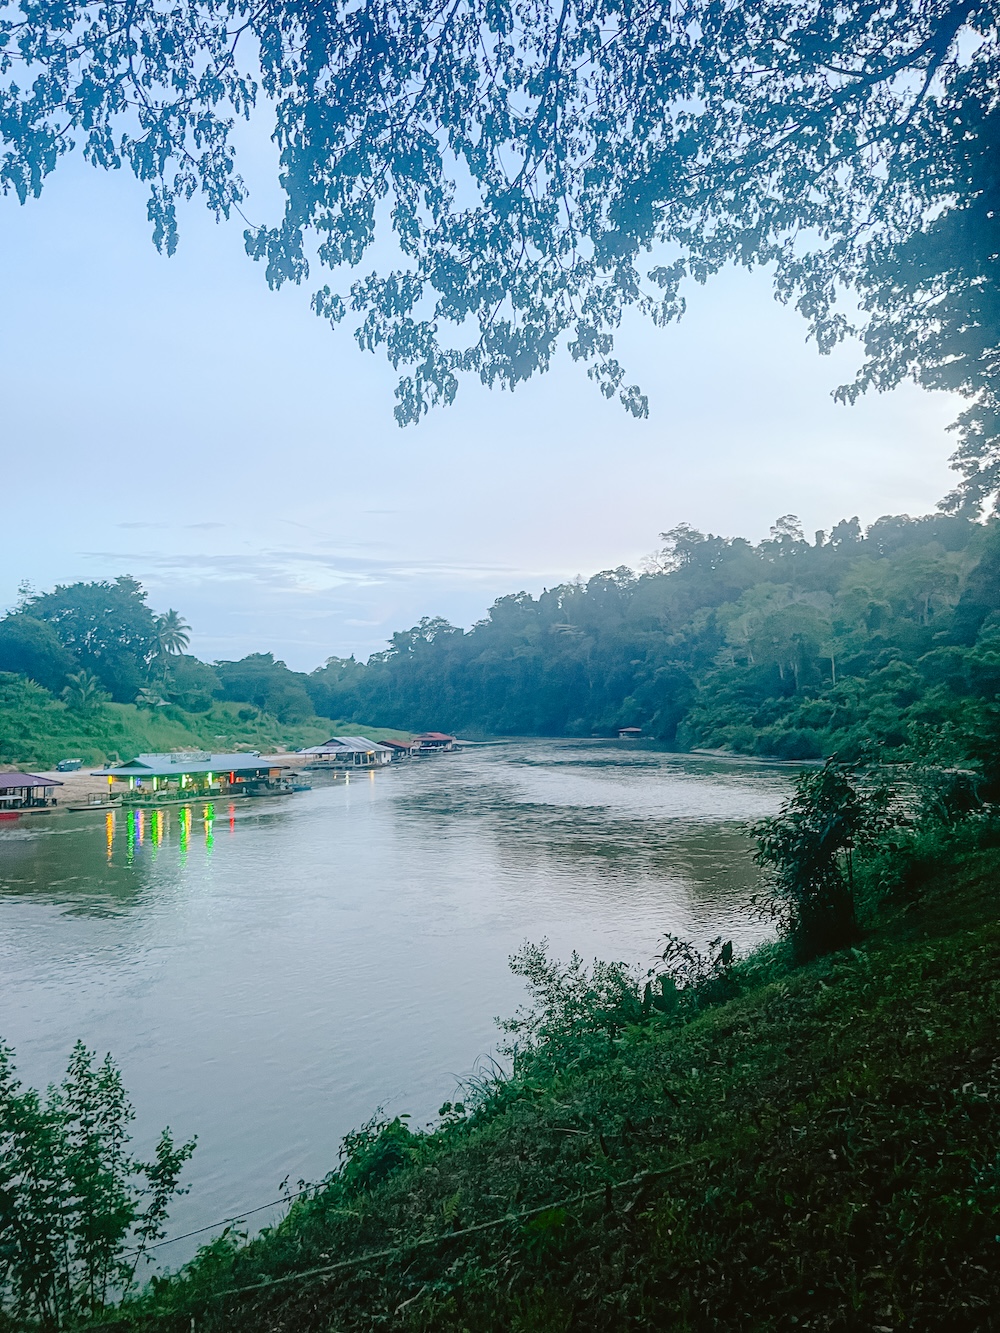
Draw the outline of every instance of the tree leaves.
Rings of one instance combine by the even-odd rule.
[[[15,1072],[12,1051],[0,1042],[0,1312],[47,1327],[63,1327],[69,1322],[99,1314],[111,1299],[130,1287],[145,1248],[163,1236],[170,1201],[179,1191],[180,1172],[194,1151],[194,1140],[177,1146],[166,1128],[160,1136],[152,1163],[137,1162],[130,1154],[128,1130],[134,1115],[117,1068],[109,1055],[98,1065],[94,1054],[79,1041],[73,1049],[64,1081],[42,1097],[33,1089],[22,1089]]]
[[[647,401],[613,356],[615,331],[631,306],[660,325],[683,312],[682,283],[705,280],[727,263],[771,267],[780,299],[795,303],[823,352],[858,328],[867,359],[843,399],[908,378],[969,397],[957,462],[964,478],[950,504],[978,506],[1000,485],[1000,408],[996,398],[998,213],[996,172],[998,53],[996,13],[984,0],[926,0],[918,6],[773,0],[733,7],[702,0],[635,6],[614,0],[413,0],[307,6],[296,0],[188,0],[180,5],[73,0],[55,8],[21,0],[0,24],[0,128],[5,144],[0,185],[27,200],[74,144],[105,169],[126,165],[151,188],[148,210],[156,245],[170,253],[177,245],[176,203],[199,193],[220,217],[245,202],[230,131],[263,91],[273,107],[285,209],[281,221],[248,226],[245,243],[273,286],[306,280],[314,266],[358,266],[383,230],[390,231],[405,267],[356,281],[344,295],[322,285],[313,300],[317,314],[337,322],[348,305],[359,314],[358,341],[402,369],[395,414],[402,425],[454,398],[461,374],[510,388],[547,367],[560,347],[586,362],[601,392],[644,416]],[[860,322],[842,307],[849,287],[861,302]]]

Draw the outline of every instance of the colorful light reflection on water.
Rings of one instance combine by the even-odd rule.
[[[37,1087],[60,1077],[76,1038],[119,1059],[139,1115],[137,1143],[144,1151],[163,1124],[199,1139],[190,1193],[177,1203],[171,1222],[180,1233],[275,1195],[282,1176],[320,1178],[336,1163],[339,1138],[381,1106],[423,1118],[454,1092],[454,1079],[496,1046],[495,1014],[513,1013],[525,994],[506,962],[526,939],[550,939],[554,954],[624,958],[644,967],[664,930],[704,943],[721,934],[745,948],[766,928],[743,908],[760,883],[741,824],[774,811],[788,788],[788,771],[665,755],[598,742],[516,742],[315,787],[292,798],[209,802],[192,794],[183,802],[32,821],[0,830],[0,955],[4,1035],[17,1049],[20,1076]],[[216,820],[226,815],[230,836],[216,839]],[[165,1257],[174,1264],[189,1256],[182,1244]]]
[[[126,810],[122,821],[118,812],[110,811],[105,815],[105,841],[106,859],[109,864],[114,864],[116,849],[123,851],[125,866],[132,866],[140,855],[148,853],[154,861],[165,840],[169,840],[171,825],[171,810],[164,808],[140,809]],[[184,805],[176,810],[178,831],[177,844],[183,860],[189,850],[192,830],[196,822],[200,821],[203,827],[205,848],[209,853],[214,845],[215,805],[210,803],[201,807],[198,813],[193,805]],[[230,832],[235,834],[236,818],[236,806],[230,803],[228,814]],[[124,823],[124,842],[119,837],[119,824]]]

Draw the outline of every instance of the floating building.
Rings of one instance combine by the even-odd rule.
[[[445,733],[435,732],[426,732],[414,737],[412,744],[412,752],[416,754],[425,754],[445,752],[450,752],[456,749],[457,743],[457,737]]]
[[[42,776],[14,771],[0,772],[0,813],[43,810],[53,807],[56,803],[53,789],[64,784],[56,780]]]
[[[308,757],[307,768],[314,770],[331,769],[341,771],[350,769],[367,768],[373,769],[390,763],[394,756],[394,749],[363,737],[342,736],[333,738],[322,744],[304,749],[298,752]]]
[[[222,754],[198,751],[166,753],[142,754],[127,762],[97,770],[92,775],[106,777],[111,795],[121,793],[124,803],[182,800],[204,796],[284,794],[292,789],[282,777],[288,766],[263,759],[257,752]]]

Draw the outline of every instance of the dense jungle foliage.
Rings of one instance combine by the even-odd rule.
[[[301,678],[263,654],[209,668],[217,682],[203,717],[258,708],[216,699],[227,691],[300,703],[341,670],[376,686],[429,680],[459,653],[494,638],[493,679],[520,678],[522,703],[537,698],[517,664],[564,665],[616,660],[652,680],[688,680],[675,735],[708,717],[736,682],[784,735],[848,695],[859,711],[842,730],[812,726],[819,746],[838,745],[842,756],[802,771],[781,811],[753,827],[766,884],[758,905],[777,919],[777,941],[742,959],[720,938],[706,953],[666,936],[648,970],[616,961],[553,960],[542,945],[527,945],[511,962],[528,985],[530,1004],[501,1024],[509,1066],[481,1069],[425,1129],[377,1116],[344,1139],[339,1167],[291,1195],[287,1217],[252,1240],[229,1224],[181,1271],[138,1288],[136,1257],[168,1231],[166,1211],[192,1147],[163,1137],[156,1162],[138,1163],[127,1153],[128,1104],[114,1066],[77,1047],[65,1083],[44,1097],[17,1084],[12,1052],[0,1049],[0,1329],[108,1328],[165,1333],[224,1330],[366,1333],[389,1326],[414,1333],[617,1333],[621,1329],[743,1330],[970,1329],[996,1328],[1000,1017],[1000,748],[997,744],[998,526],[938,517],[882,520],[863,535],[854,520],[807,544],[788,517],[758,546],[674,530],[648,574],[620,571],[540,597],[502,599],[479,627],[400,635],[367,665],[341,663]],[[20,673],[5,678],[40,706],[82,716],[153,706],[105,702],[77,655],[62,702]],[[172,652],[148,653],[145,691],[169,690]],[[633,616],[633,606],[662,608],[658,626]],[[636,644],[665,653],[651,672]],[[539,632],[540,608],[561,617]],[[978,761],[968,768],[951,763],[957,750]],[[748,709],[755,737],[767,731]]]
[[[731,1331],[996,1328],[1000,1016],[1000,937],[997,919],[1000,819],[996,805],[942,799],[942,770],[909,770],[905,789],[885,785],[886,773],[831,764],[803,775],[782,813],[757,828],[762,856],[793,906],[775,943],[741,959],[721,940],[706,955],[669,936],[649,972],[620,963],[560,962],[530,945],[511,961],[528,985],[531,1002],[503,1024],[511,1068],[482,1070],[425,1130],[377,1116],[344,1139],[339,1166],[321,1183],[300,1189],[284,1219],[251,1241],[228,1225],[178,1275],[164,1276],[101,1317],[101,1327],[162,1333],[372,1331],[387,1327],[419,1333],[619,1333],[626,1328]],[[839,908],[830,898],[818,910],[833,934],[816,941],[815,874],[849,893],[853,945],[836,936]],[[797,959],[803,926],[812,940],[810,962]],[[845,815],[832,838],[826,816],[831,806]]]
[[[641,575],[623,567],[531,595],[524,591],[500,598],[470,631],[428,616],[364,662],[334,657],[310,674],[294,672],[267,652],[209,665],[184,652],[187,628],[174,611],[157,618],[135,580],[76,585],[29,597],[0,623],[0,676],[0,746],[7,759],[25,759],[47,727],[66,734],[85,724],[96,748],[127,749],[106,739],[94,719],[109,717],[106,697],[202,736],[234,743],[313,744],[340,719],[384,730],[437,728],[474,735],[590,735],[638,725],[646,735],[679,748],[719,748],[785,759],[856,756],[871,745],[990,762],[1000,719],[1000,522],[941,515],[882,517],[865,532],[854,518],[807,542],[793,516],[784,516],[761,543],[705,535],[683,525],[669,533]]]
[[[319,743],[328,737],[332,723],[317,717],[301,677],[267,654],[251,656],[240,663],[207,664],[185,652],[189,641],[188,626],[174,609],[159,616],[147,606],[145,590],[133,579],[124,575],[115,580],[65,585],[41,595],[24,588],[19,606],[0,620],[0,763],[48,767],[64,757],[79,757],[87,762],[130,757],[139,752],[184,749],[254,749],[267,752]]]
[[[994,727],[1000,679],[1000,523],[981,524],[938,514],[923,518],[885,517],[865,532],[851,519],[807,543],[792,516],[780,520],[761,543],[703,535],[683,526],[664,536],[664,546],[640,577],[624,567],[546,591],[537,599],[524,592],[501,598],[467,634],[439,619],[422,621],[364,664],[335,658],[305,682],[318,711],[330,716],[365,716],[385,725],[433,726],[474,733],[575,735],[608,734],[623,726],[641,726],[646,734],[681,747],[719,747],[793,760],[860,751],[868,743],[895,748],[933,732],[938,741]]]

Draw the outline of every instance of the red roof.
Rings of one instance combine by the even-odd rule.
[[[50,787],[65,784],[56,780],[35,775],[11,771],[6,772],[0,772],[0,790],[14,788],[27,788]]]
[[[456,737],[444,733],[436,732],[426,732],[414,738],[418,741],[426,741],[430,740],[441,741],[454,741]]]

